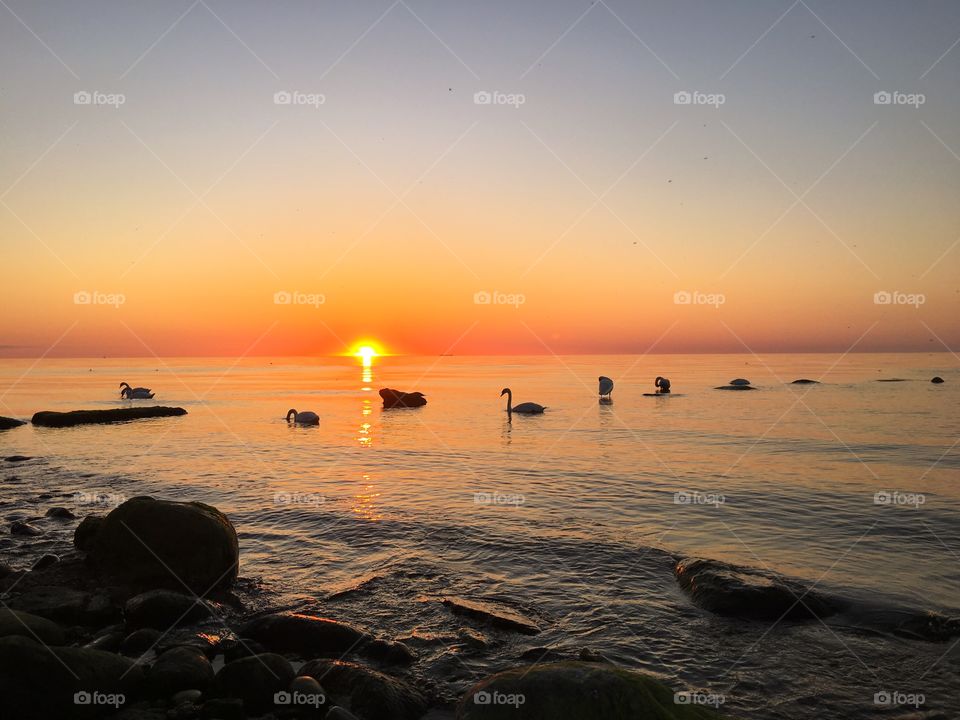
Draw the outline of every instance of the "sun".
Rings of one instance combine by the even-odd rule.
[[[364,342],[356,344],[350,354],[355,357],[360,358],[361,362],[364,367],[371,367],[374,358],[381,356],[382,353],[378,350],[378,346],[371,342]]]

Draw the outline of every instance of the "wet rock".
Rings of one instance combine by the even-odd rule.
[[[457,633],[457,638],[462,644],[470,648],[477,649],[485,649],[488,645],[487,638],[482,634],[469,628],[461,628]]]
[[[65,507],[58,506],[56,507],[52,507],[47,510],[45,514],[48,517],[53,517],[63,519],[75,519],[76,515],[69,509]]]
[[[932,378],[930,382],[934,384],[941,384],[945,382],[943,378],[939,376],[936,376]]]
[[[176,407],[152,406],[146,407],[119,408],[99,410],[79,410],[67,412],[43,411],[34,414],[31,421],[33,425],[47,427],[60,428],[93,423],[113,423],[141,419],[162,417],[181,416],[188,413],[185,409]]]
[[[336,660],[319,659],[310,661],[300,668],[300,674],[314,677],[327,691],[328,701],[348,705],[357,716],[366,720],[377,720],[384,717],[393,720],[414,720],[421,717],[426,710],[427,700],[421,691],[404,681],[355,663]]]
[[[105,573],[123,584],[144,588],[172,587],[180,590],[185,586],[199,595],[231,585],[237,577],[239,551],[236,531],[226,516],[214,507],[196,502],[173,502],[142,496],[130,499],[111,511],[102,521],[90,543],[88,552],[95,565]]]
[[[4,457],[5,462],[21,462],[33,459],[31,456],[14,455]]]
[[[248,638],[238,638],[234,641],[226,644],[223,649],[224,659],[227,663],[243,658],[267,652],[267,649],[255,640]]]
[[[293,668],[283,656],[272,653],[266,653],[236,660],[227,664],[217,673],[209,692],[212,697],[241,698],[244,708],[248,713],[261,713],[273,707],[275,693],[286,690],[295,675]]]
[[[327,699],[325,691],[314,678],[306,675],[298,675],[291,682],[286,692],[275,696],[276,704],[280,706],[288,706],[300,716],[319,717],[327,708]]]
[[[243,626],[241,635],[255,640],[268,649],[275,652],[295,652],[319,655],[334,654],[339,655],[370,641],[370,636],[354,627],[334,620],[305,614],[283,612],[263,616],[254,619]]]
[[[203,690],[214,680],[214,670],[208,658],[201,652],[192,648],[178,647],[166,651],[160,655],[147,673],[147,682],[150,692],[157,696],[165,697],[184,690],[196,689]]]
[[[42,570],[61,561],[58,555],[47,553],[38,558],[31,567],[31,570]]]
[[[752,568],[732,565],[718,561],[698,558],[688,558],[679,561],[675,567],[675,576],[681,588],[688,592],[695,603],[702,608],[719,615],[764,620],[800,620],[829,617],[842,609],[843,603],[837,599],[827,597],[796,582],[772,573]]]
[[[389,388],[384,388],[378,391],[382,399],[384,408],[413,407],[419,407],[428,403],[422,392],[404,392]]]
[[[58,624],[48,619],[25,612],[0,607],[0,637],[21,636],[37,639],[49,645],[64,645],[67,640],[67,634]]]
[[[456,614],[466,616],[497,628],[529,635],[534,635],[540,633],[540,628],[531,620],[510,607],[498,602],[474,600],[451,596],[441,600],[443,604]]]
[[[0,561],[0,579],[3,579],[16,572],[14,568],[7,564]]]
[[[643,718],[662,720],[718,720],[721,716],[708,707],[675,703],[673,689],[647,676],[610,665],[569,661],[515,668],[489,677],[472,687],[457,705],[456,720],[515,720],[521,717],[527,720],[637,720]]]
[[[91,716],[90,707],[78,706],[74,701],[75,693],[95,691],[103,696],[117,696],[122,693],[127,702],[135,698],[142,688],[143,671],[130,660],[114,654],[85,648],[46,646],[30,638],[12,636],[0,639],[0,695],[3,699],[4,716],[21,720],[48,720],[52,718],[82,718]]]
[[[35,526],[25,521],[15,521],[11,523],[10,529],[11,535],[30,536],[38,536],[43,534],[43,531]]]
[[[88,553],[93,547],[94,541],[103,523],[104,518],[101,516],[91,515],[84,518],[79,524],[74,532],[74,545],[77,549]]]
[[[126,634],[121,631],[113,631],[102,634],[83,646],[90,649],[95,649],[110,652],[119,652]]]
[[[132,628],[146,627],[164,630],[177,626],[187,625],[210,617],[211,613],[210,607],[202,600],[169,590],[158,589],[142,593],[128,600],[124,609],[124,616],[128,625]]]
[[[414,652],[402,642],[374,639],[367,642],[360,648],[360,652],[366,657],[385,663],[403,665],[409,665],[417,659]]]
[[[523,652],[518,658],[522,660],[536,663],[543,662],[547,662],[566,659],[562,653],[554,649],[545,647],[534,647]]]
[[[756,388],[750,385],[732,385],[728,385],[718,386],[713,389],[720,390],[740,390],[744,391],[751,390],[755,390]]]
[[[92,593],[60,585],[36,585],[26,587],[7,602],[10,607],[28,612],[56,621],[72,624],[90,626],[99,626],[110,622],[118,616],[118,609],[110,601],[104,592]],[[54,563],[58,566],[63,563]],[[49,565],[48,570],[54,567]]]
[[[127,635],[122,642],[120,649],[121,654],[131,657],[138,657],[149,650],[153,648],[162,636],[161,632],[152,628],[144,628],[135,631]]]
[[[793,381],[792,380],[792,384],[820,384],[820,381],[805,378],[797,379]]]
[[[738,378],[731,380],[728,384],[732,386],[748,386],[751,384],[749,380],[742,378]]]
[[[236,638],[230,628],[217,624],[196,627],[167,629],[163,632],[163,636],[155,648],[158,654],[175,647],[188,647],[202,653],[209,658],[225,652],[225,646],[231,646],[236,642]],[[259,652],[263,652],[262,648]]]
[[[171,698],[171,706],[175,707],[186,704],[199,704],[203,694],[201,690],[197,689],[187,689],[175,693]]]
[[[26,424],[26,422],[17,419],[1,416],[0,417],[0,430],[5,430],[10,429],[21,426]]]

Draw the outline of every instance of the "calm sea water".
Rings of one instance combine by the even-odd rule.
[[[139,494],[206,501],[226,511],[240,531],[243,576],[260,578],[271,605],[309,607],[394,637],[406,637],[422,656],[415,669],[451,696],[482,674],[515,662],[522,651],[539,645],[569,654],[587,646],[624,665],[658,673],[679,687],[724,693],[728,711],[756,717],[907,717],[906,709],[874,706],[875,692],[924,693],[927,711],[960,714],[956,685],[960,651],[949,643],[925,643],[813,624],[755,623],[711,617],[691,605],[672,580],[673,559],[694,554],[783,572],[829,592],[954,615],[960,613],[960,362],[950,354],[872,355],[828,355],[475,358],[378,358],[366,372],[353,358],[166,359],[0,360],[0,414],[28,418],[34,411],[120,407],[119,381],[154,388],[156,400],[131,402],[185,406],[184,418],[69,429],[21,428],[0,434],[0,455],[27,454],[38,459],[8,468],[0,495],[7,518],[43,515],[41,493],[110,501]],[[457,635],[463,624],[436,602],[446,593],[500,600],[524,611],[545,629],[536,639],[488,632],[484,648]],[[424,391],[430,403],[421,409],[383,410],[376,390],[385,387]],[[68,542],[70,533],[49,523],[47,538],[23,551],[9,535],[2,545],[14,562]],[[549,406],[544,416],[507,418],[499,391],[511,386],[516,403],[531,400]],[[290,427],[283,418],[289,408],[318,412],[320,427]],[[616,379],[612,405],[597,403],[597,375]],[[759,391],[722,393],[713,387],[746,376]],[[646,397],[657,374],[673,380],[672,397]],[[789,385],[801,376],[824,381],[821,385]]]

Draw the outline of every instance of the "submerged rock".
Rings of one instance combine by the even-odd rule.
[[[728,385],[718,386],[713,389],[722,390],[740,390],[744,391],[749,390],[753,390],[758,389],[750,385],[733,385],[732,384]]]
[[[140,496],[126,501],[85,532],[82,541],[95,565],[107,575],[127,585],[143,588],[171,587],[180,589],[185,586],[199,595],[231,585],[237,577],[239,552],[236,530],[224,514],[212,506],[197,502],[175,502]],[[79,541],[79,527],[74,542]]]
[[[675,576],[681,588],[688,592],[695,603],[704,609],[719,615],[751,619],[772,620],[780,619],[799,620],[830,617],[846,605],[838,599],[827,597],[796,582],[770,572],[699,558],[685,558],[675,565]]]
[[[805,378],[797,379],[793,381],[792,380],[792,384],[820,384],[820,381]]]
[[[240,698],[248,713],[261,713],[273,706],[275,693],[285,691],[295,676],[292,666],[283,656],[271,652],[239,659],[225,665],[216,675],[208,693],[213,697]]]
[[[17,455],[5,456],[4,459],[7,462],[21,462],[33,459],[33,458],[29,456]]]
[[[26,424],[26,422],[17,419],[1,416],[0,417],[0,430],[5,430],[10,429],[21,426]]]
[[[428,403],[422,392],[404,392],[389,388],[384,388],[378,391],[382,399],[384,408],[411,407],[419,407]]]
[[[76,515],[70,510],[64,507],[50,507],[45,514],[48,517],[53,517],[63,519],[75,519]]]
[[[156,589],[138,595],[128,600],[124,609],[124,614],[127,624],[132,628],[148,627],[166,631],[175,626],[189,624],[211,616],[210,606],[198,598],[190,597],[181,593],[163,589]]]
[[[932,378],[930,382],[934,384],[941,384],[945,382],[943,378],[939,376],[936,376]]]
[[[540,628],[531,620],[510,607],[497,602],[473,600],[460,597],[451,596],[442,599],[442,603],[455,614],[467,616],[484,623],[500,629],[517,632],[528,635],[534,635],[540,633]]]
[[[427,699],[421,691],[404,681],[356,663],[336,660],[319,659],[310,661],[301,667],[299,673],[315,678],[327,691],[329,702],[348,705],[352,712],[364,720],[378,720],[385,717],[394,720],[414,720],[422,716],[427,706]]]
[[[722,717],[714,710],[702,705],[677,702],[677,694],[667,686],[645,675],[606,664],[567,661],[520,667],[490,676],[468,690],[457,706],[456,716],[458,720],[531,720],[630,720],[708,720]]]
[[[10,529],[11,535],[30,536],[38,536],[43,534],[43,531],[30,523],[23,521],[15,521],[11,523]]]
[[[31,570],[42,570],[60,561],[60,557],[55,554],[47,553],[38,558],[31,567]]]
[[[31,421],[33,425],[47,427],[60,428],[86,424],[95,424],[112,423],[149,418],[179,416],[186,415],[188,411],[179,407],[153,406],[149,407],[137,407],[96,410],[79,410],[66,412],[48,411],[41,411],[34,414]]]

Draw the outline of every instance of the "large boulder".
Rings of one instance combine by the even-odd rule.
[[[839,599],[826,596],[797,582],[771,572],[700,558],[685,558],[675,565],[675,576],[681,588],[688,592],[697,605],[719,615],[762,620],[802,620],[828,617],[843,609],[844,603]]]
[[[87,648],[47,646],[25,637],[11,636],[0,639],[0,703],[4,716],[21,720],[47,720],[51,718],[85,718],[123,707],[139,694],[143,682],[143,670],[128,659],[115,654]]]
[[[201,596],[216,588],[229,587],[235,580],[238,572],[239,550],[236,530],[224,514],[212,506],[197,502],[175,502],[141,496],[130,499],[111,511],[102,521],[87,546],[90,558],[101,571],[123,584],[141,588],[187,588]]]
[[[710,720],[722,717],[712,708],[692,701],[701,699],[685,693],[676,693],[665,685],[647,676],[603,663],[589,663],[570,661],[520,667],[493,675],[472,687],[458,704],[456,716],[458,720],[591,720],[599,718],[606,720]],[[702,696],[703,700],[721,701],[720,697]]]
[[[100,626],[118,618],[118,608],[113,605],[108,595],[104,591],[90,592],[61,585],[27,585],[23,583],[16,588],[17,592],[7,603],[10,607],[63,623],[90,626]]]
[[[312,677],[318,681],[326,691],[328,703],[347,705],[351,712],[363,720],[379,720],[384,717],[393,720],[415,720],[423,715],[427,707],[427,699],[421,691],[404,681],[356,663],[336,660],[317,659],[304,664],[298,674]]]
[[[73,542],[75,547],[79,550],[86,552],[92,550],[95,544],[95,539],[103,523],[104,517],[95,515],[89,515],[82,520],[75,529]]]
[[[372,639],[369,635],[350,625],[330,619],[299,613],[281,612],[255,618],[244,625],[241,630],[240,636],[253,639],[269,650],[276,652],[296,652],[311,655],[340,655],[363,645]]]
[[[58,625],[48,619],[23,612],[6,608],[0,608],[0,637],[20,636],[38,639],[42,642],[51,645],[63,645],[67,639],[65,631]]]

